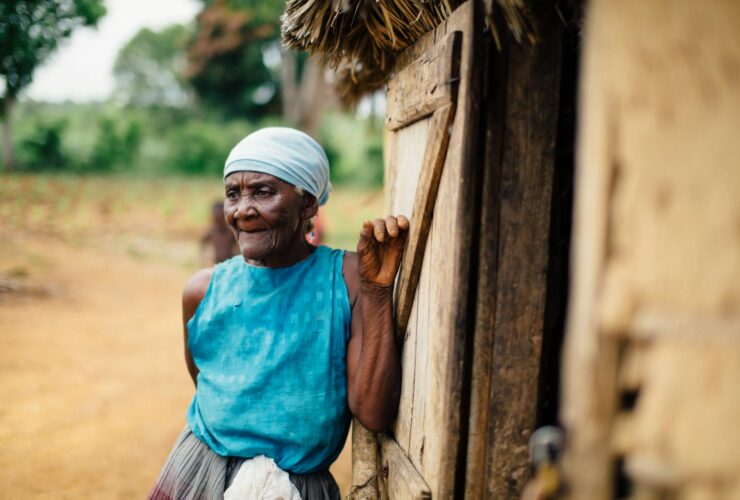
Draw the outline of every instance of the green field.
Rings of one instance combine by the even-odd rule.
[[[222,182],[217,178],[175,176],[139,177],[128,175],[84,176],[66,174],[0,175],[0,230],[57,237],[72,245],[83,245],[107,238],[135,241],[145,238],[176,241],[189,240],[196,241],[208,225],[210,208],[213,202],[222,199]],[[363,220],[383,215],[383,190],[352,187],[334,189],[329,201],[321,210],[325,244],[338,248],[353,249]]]

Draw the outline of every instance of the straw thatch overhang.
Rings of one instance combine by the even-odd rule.
[[[288,0],[282,18],[282,40],[286,47],[298,50],[304,50],[318,57],[323,64],[335,70],[337,77],[335,85],[342,100],[349,105],[356,103],[359,97],[383,87],[392,69],[396,55],[446,19],[463,0]],[[499,12],[517,40],[534,36],[532,27],[528,20],[525,0],[482,0],[489,29],[498,42],[498,34],[494,27],[493,18]]]

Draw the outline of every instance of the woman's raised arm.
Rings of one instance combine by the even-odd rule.
[[[345,263],[345,279],[348,285],[352,307],[351,337],[347,352],[348,400],[351,411],[365,427],[372,431],[378,432],[386,430],[396,416],[400,394],[400,353],[395,338],[393,320],[393,285],[400,263],[409,227],[409,220],[403,216],[389,216],[384,219],[366,221],[363,225],[356,254],[348,254]]]

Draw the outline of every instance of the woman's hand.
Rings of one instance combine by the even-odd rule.
[[[392,288],[402,257],[409,227],[409,221],[403,214],[396,217],[388,215],[385,219],[378,218],[373,221],[364,221],[357,247],[359,273],[362,284],[368,284],[386,288]]]

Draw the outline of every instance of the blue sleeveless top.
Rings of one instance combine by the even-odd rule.
[[[304,260],[286,268],[262,268],[248,265],[241,255],[215,266],[208,290],[188,324],[188,345],[199,371],[196,392],[187,413],[187,421],[192,432],[219,455],[251,458],[261,454],[274,459],[279,468],[295,473],[304,474],[327,468],[338,457],[346,438],[351,418],[347,403],[346,346],[349,339],[351,315],[347,290],[342,273],[343,251],[321,246]]]

